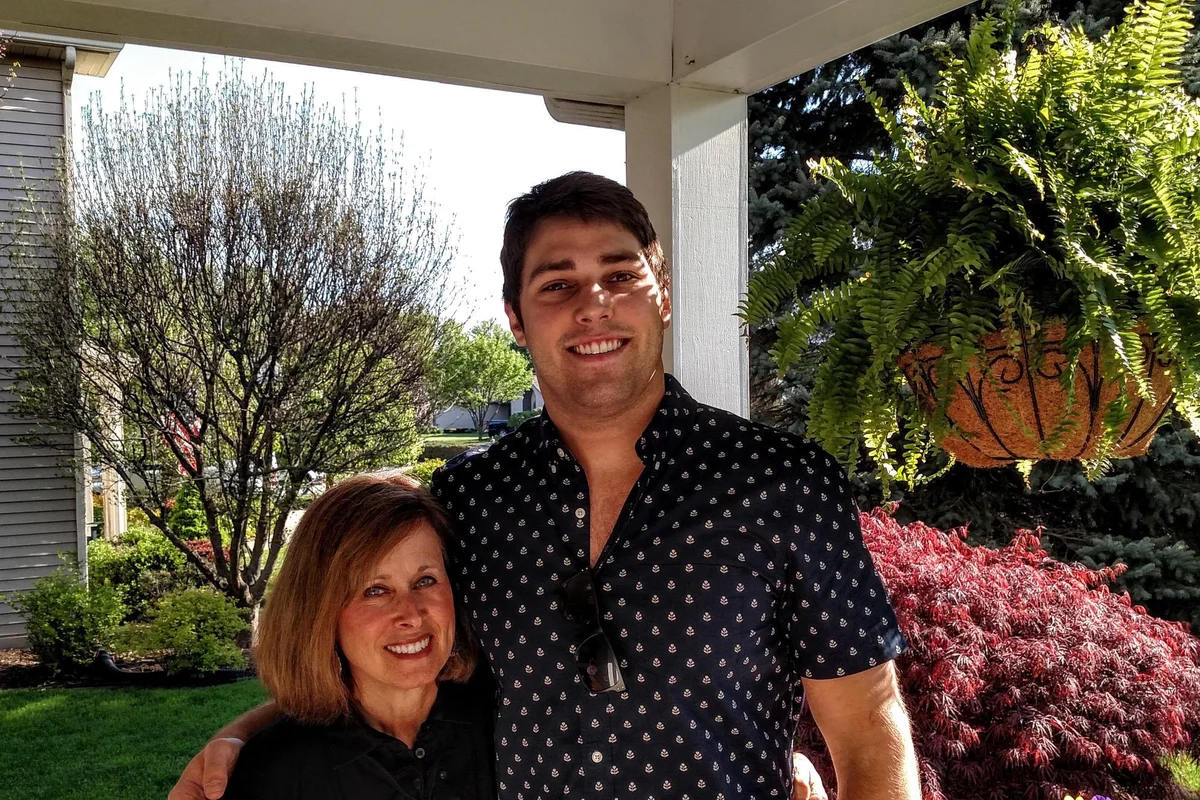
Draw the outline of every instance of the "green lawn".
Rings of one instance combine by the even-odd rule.
[[[1200,763],[1192,760],[1183,754],[1179,754],[1167,760],[1167,764],[1179,784],[1185,788],[1195,793],[1200,797]]]
[[[257,680],[221,686],[183,689],[68,689],[0,691],[0,795],[6,800],[163,800],[187,762],[217,729],[240,713],[262,702],[267,695]]]
[[[458,444],[471,445],[478,442],[479,440],[476,434],[472,432],[466,433],[445,433],[425,436],[424,440],[427,445],[432,444],[445,444],[454,445]]]

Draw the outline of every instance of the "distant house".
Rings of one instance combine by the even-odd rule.
[[[84,551],[92,497],[90,476],[75,471],[55,448],[33,446],[18,440],[38,430],[33,421],[14,417],[14,380],[24,354],[15,335],[16,308],[10,304],[0,307],[0,594],[28,589],[60,564],[59,553]],[[0,61],[0,285],[12,286],[8,257],[17,229],[20,204],[29,189],[42,199],[51,198],[60,163],[60,147],[70,139],[71,87],[74,75],[105,76],[121,46],[40,34],[16,33],[8,44],[6,57]],[[0,602],[0,649],[26,645],[24,623],[10,607]],[[21,231],[21,248],[38,259],[49,259],[50,253],[30,230]]]
[[[487,420],[507,420],[513,414],[540,409],[544,403],[535,377],[533,388],[527,391],[519,398],[506,402],[489,404]],[[474,423],[467,409],[455,405],[435,416],[434,425],[441,430],[449,432],[474,430]]]

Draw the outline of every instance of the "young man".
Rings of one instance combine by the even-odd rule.
[[[515,338],[532,354],[547,410],[483,453],[458,458],[438,474],[432,487],[458,527],[457,571],[460,591],[499,686],[496,720],[497,780],[501,800],[574,797],[646,799],[804,797],[809,787],[792,784],[791,742],[802,691],[831,750],[842,800],[915,800],[920,796],[911,737],[891,661],[905,646],[860,535],[857,514],[843,475],[829,457],[802,440],[697,403],[662,368],[662,344],[671,316],[668,270],[644,207],[621,184],[586,173],[571,173],[540,185],[511,203],[502,252],[505,306]],[[204,765],[188,765],[194,792]],[[233,732],[254,731],[254,718]]]

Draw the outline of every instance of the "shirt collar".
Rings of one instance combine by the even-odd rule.
[[[326,742],[340,766],[351,762],[381,747],[409,750],[403,742],[370,726],[356,710],[349,715],[327,726],[324,731]],[[479,712],[462,687],[451,683],[442,682],[439,686],[439,690],[433,706],[418,735],[418,743],[440,735],[438,730],[445,722],[452,725],[473,724],[479,718]]]
[[[682,425],[696,415],[698,404],[671,374],[666,374],[664,378],[665,388],[662,400],[636,444],[636,451],[643,464],[657,469],[663,461],[667,460],[682,440]],[[547,410],[543,410],[538,428],[536,448],[553,465],[574,460]]]

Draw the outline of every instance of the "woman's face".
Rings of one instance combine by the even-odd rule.
[[[428,523],[423,523],[380,560],[339,616],[337,634],[339,645],[351,669],[356,695],[360,701],[376,692],[416,689],[433,683],[448,659],[454,643],[455,617],[453,596],[438,536]]]

